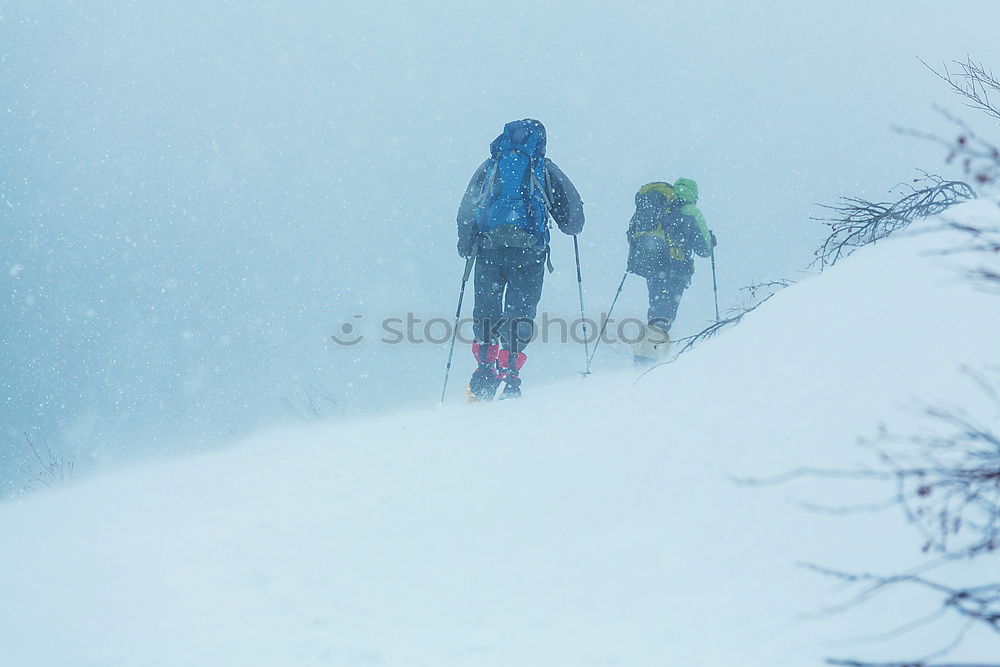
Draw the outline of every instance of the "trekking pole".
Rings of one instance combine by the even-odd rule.
[[[602,339],[614,308],[622,290],[628,271],[626,271],[623,276],[617,290],[610,307],[601,326],[600,333],[596,342],[594,350],[591,354],[590,360],[592,361],[596,355],[597,349]],[[588,369],[590,364],[588,362]]]
[[[466,263],[461,285],[457,308],[455,318],[455,323],[452,333],[448,358],[441,398],[442,405],[445,399],[446,390],[452,364],[454,350],[466,285],[471,273],[472,269],[477,253],[477,247],[474,247],[472,255],[466,259]]]
[[[716,268],[714,244],[711,249],[711,259],[713,282],[713,289],[715,301],[715,306],[716,322],[718,323],[720,319],[718,300],[718,295],[716,275]]]
[[[581,266],[578,241],[577,235],[573,235],[578,285],[579,298],[581,314],[581,320],[583,327],[586,366],[585,371],[581,372],[584,377],[591,375],[590,366],[590,358],[588,336],[584,307],[582,285]]]

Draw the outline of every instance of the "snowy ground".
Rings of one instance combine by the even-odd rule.
[[[840,615],[812,615],[844,598],[832,581],[801,566],[803,562],[859,571],[896,572],[921,561],[918,538],[897,512],[835,516],[806,511],[791,498],[846,504],[891,493],[877,484],[814,479],[761,488],[734,484],[730,477],[766,476],[803,466],[838,468],[871,462],[857,437],[874,435],[881,421],[903,433],[921,427],[910,402],[987,405],[960,367],[1000,362],[1000,301],[958,278],[959,257],[931,257],[924,251],[955,244],[952,234],[931,231],[933,220],[902,236],[862,250],[832,269],[780,292],[736,327],[636,382],[634,374],[607,375],[543,386],[526,372],[526,397],[518,402],[430,409],[369,420],[268,432],[211,454],[136,467],[0,506],[0,664],[43,666],[315,665],[474,666],[678,665],[787,667],[820,664],[825,657],[915,658],[949,642],[957,626],[949,622],[875,642],[869,638],[935,609],[935,598],[894,594]],[[1000,642],[973,632],[952,659],[985,660],[1000,656]],[[1000,219],[997,202],[979,201],[952,211],[965,219]],[[951,576],[990,578],[998,565],[984,560],[958,564]]]

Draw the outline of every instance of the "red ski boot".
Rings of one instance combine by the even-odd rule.
[[[499,370],[499,376],[505,384],[504,389],[501,396],[501,400],[513,398],[518,398],[521,396],[519,371],[523,366],[526,360],[526,354],[517,352],[512,365],[510,351],[505,349],[498,353],[497,365]]]

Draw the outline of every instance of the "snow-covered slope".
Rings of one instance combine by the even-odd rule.
[[[918,539],[897,513],[831,516],[805,511],[787,496],[848,503],[886,491],[832,479],[762,488],[733,484],[730,476],[764,476],[803,466],[842,467],[868,460],[855,440],[873,434],[883,419],[899,432],[916,427],[911,399],[975,406],[980,396],[959,367],[1000,361],[1000,300],[970,287],[955,271],[960,259],[929,256],[925,251],[957,242],[930,221],[902,236],[862,250],[832,269],[784,290],[729,331],[635,382],[634,373],[540,386],[528,371],[522,401],[411,412],[373,420],[267,432],[220,452],[130,469],[0,507],[0,664],[41,666],[316,665],[480,666],[673,665],[800,667],[832,655],[914,657],[948,642],[953,625],[935,626],[878,644],[853,642],[934,609],[934,599],[891,596],[846,614],[818,619],[807,615],[837,600],[831,581],[800,566],[804,562],[865,571],[896,571],[921,561]],[[995,657],[1000,649],[995,639],[972,634],[957,656]],[[1000,219],[996,201],[978,201],[951,212],[967,219]],[[981,561],[961,564],[965,577],[988,565]]]

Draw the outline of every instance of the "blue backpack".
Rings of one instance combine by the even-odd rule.
[[[539,121],[526,119],[507,123],[502,134],[491,144],[491,156],[476,209],[476,222],[479,232],[497,245],[507,247],[532,247],[549,244],[548,218],[549,204],[545,171],[545,129]]]

